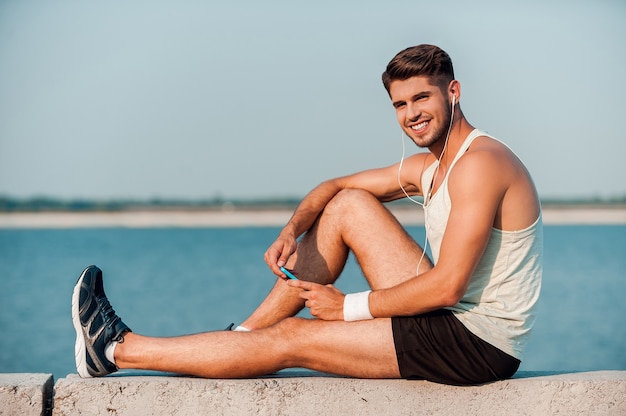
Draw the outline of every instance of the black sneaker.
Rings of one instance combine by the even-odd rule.
[[[123,341],[123,334],[130,330],[114,312],[104,292],[102,277],[102,272],[97,266],[89,266],[81,274],[74,288],[72,299],[72,316],[74,327],[76,331],[75,356],[78,374],[83,378],[104,376],[117,371],[117,367],[105,357],[105,348],[110,341]]]

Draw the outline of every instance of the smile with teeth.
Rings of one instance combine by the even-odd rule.
[[[418,131],[423,129],[428,125],[428,121],[424,121],[420,123],[412,126],[410,128],[415,131]]]

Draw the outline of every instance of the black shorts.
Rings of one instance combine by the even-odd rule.
[[[392,317],[392,328],[397,358],[401,376],[406,379],[422,379],[444,384],[461,385],[472,385],[510,378],[517,370],[520,364],[519,360],[507,354],[473,334],[448,310],[444,309],[410,317]]]

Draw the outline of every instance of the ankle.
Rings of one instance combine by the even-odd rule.
[[[128,349],[129,345],[133,343],[133,339],[137,335],[129,331],[126,331],[119,337],[117,341],[112,341],[110,346],[112,347],[107,347],[107,353],[110,348],[110,353],[112,356],[107,355],[107,359],[109,359],[112,363],[118,367],[118,369],[125,368],[124,363],[125,362],[124,358],[127,354]]]

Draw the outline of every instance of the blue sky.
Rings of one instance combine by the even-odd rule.
[[[0,194],[17,197],[48,196],[66,198],[246,198],[300,196],[327,178],[397,162],[401,155],[400,131],[379,75],[396,52],[415,43],[438,44],[451,55],[462,88],[461,107],[471,123],[506,141],[527,164],[543,197],[620,197],[626,195],[626,142],[622,128],[626,104],[626,3],[617,0],[561,1],[315,1],[239,1],[235,2],[187,1],[0,1]]]

